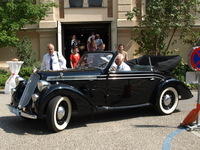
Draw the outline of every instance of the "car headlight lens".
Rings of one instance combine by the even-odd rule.
[[[39,82],[38,80],[37,87],[40,92],[44,89],[48,87],[50,84],[49,82],[42,80],[40,80]]]
[[[21,82],[25,80],[21,77],[19,76],[15,78],[16,87],[18,84],[19,86],[20,81]]]

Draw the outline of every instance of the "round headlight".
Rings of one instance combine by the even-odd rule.
[[[41,80],[39,81],[38,81],[37,85],[38,89],[40,92],[44,89],[48,87],[50,84],[50,83],[46,81]]]
[[[15,78],[16,87],[20,82],[21,82],[25,80],[21,77],[19,76]]]

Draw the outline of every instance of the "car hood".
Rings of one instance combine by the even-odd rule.
[[[57,78],[62,79],[60,78],[65,78],[65,79],[69,77],[70,78],[76,78],[76,77],[78,78],[83,76],[86,77],[88,76],[88,78],[92,76],[97,76],[102,74],[102,70],[94,68],[90,68],[86,69],[69,69],[62,71],[40,71],[36,72],[40,75],[40,79],[42,80],[46,80],[54,78],[54,79]]]

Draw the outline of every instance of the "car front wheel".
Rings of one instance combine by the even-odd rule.
[[[166,115],[170,114],[174,112],[178,104],[179,98],[178,100],[178,95],[177,90],[173,87],[166,87],[168,88],[164,88],[161,92],[157,98],[156,104],[156,108],[161,115]]]
[[[58,132],[64,130],[67,126],[70,120],[72,111],[72,108],[70,100],[66,97],[56,96],[58,97],[53,98],[50,102],[47,109],[47,117],[46,119],[48,127],[52,130],[56,132]]]

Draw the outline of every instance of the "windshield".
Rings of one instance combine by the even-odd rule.
[[[84,55],[83,55],[79,63],[78,68],[83,69],[88,68],[92,68],[105,69],[108,64],[113,56],[113,54],[111,53],[88,53]]]

